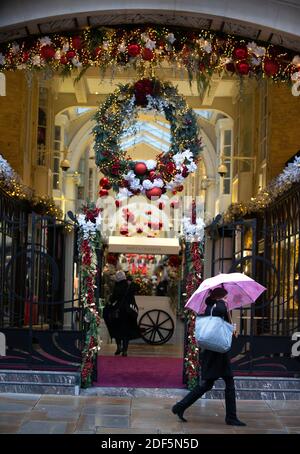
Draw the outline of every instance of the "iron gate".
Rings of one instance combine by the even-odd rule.
[[[1,193],[0,198],[0,331],[6,336],[7,354],[0,358],[0,367],[9,369],[66,370],[78,370],[81,364],[81,355],[83,340],[83,332],[82,309],[79,303],[79,288],[74,295],[74,285],[77,281],[75,232],[72,225],[64,221],[58,221],[51,217],[41,216],[30,212],[24,204],[11,200]]]
[[[233,311],[233,317],[237,325],[239,337],[234,340],[231,352],[234,370],[238,374],[244,374],[284,376],[300,376],[300,358],[291,356],[293,342],[292,337],[293,333],[300,331],[300,310],[299,306],[300,296],[299,282],[300,262],[299,240],[300,228],[300,185],[297,185],[267,209],[262,216],[250,219],[244,219],[224,225],[219,226],[211,232],[212,260],[211,276],[221,272],[243,272],[256,280],[266,287],[267,291],[253,305]]]

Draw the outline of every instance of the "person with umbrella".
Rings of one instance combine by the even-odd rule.
[[[266,289],[244,274],[237,273],[219,275],[209,279],[205,280],[191,297],[185,306],[193,310],[197,313],[204,312],[204,316],[220,317],[228,323],[232,323],[229,311],[229,301],[232,307],[242,305],[241,301],[254,302],[257,297]],[[242,426],[247,425],[238,419],[236,411],[236,399],[234,379],[230,360],[229,351],[223,352],[205,349],[202,355],[201,372],[201,382],[192,390],[179,402],[172,407],[172,412],[177,415],[183,422],[187,421],[184,417],[184,411],[208,391],[212,389],[214,383],[218,378],[222,378],[225,383],[225,400],[226,414],[225,421],[227,425]],[[251,280],[253,287],[247,289],[246,280],[248,284]]]

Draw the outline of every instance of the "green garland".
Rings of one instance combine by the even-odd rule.
[[[201,149],[201,142],[199,138],[199,131],[196,114],[187,105],[186,101],[172,84],[154,79],[144,78],[132,84],[120,85],[106,100],[100,107],[95,116],[96,124],[93,130],[94,135],[96,162],[101,172],[107,177],[100,181],[101,190],[99,196],[106,196],[111,185],[116,192],[121,188],[128,188],[127,196],[141,193],[146,194],[155,188],[156,195],[160,195],[168,190],[182,190],[182,182],[188,175],[196,170],[196,165]],[[167,152],[159,154],[156,159],[137,163],[126,157],[126,151],[121,149],[121,139],[123,134],[135,126],[139,107],[151,111],[155,110],[163,114],[170,125],[171,143],[170,148]]]
[[[85,336],[81,372],[81,381],[82,387],[89,387],[92,383],[92,376],[94,365],[100,346],[99,334],[100,318],[96,305],[95,298],[96,277],[98,272],[97,263],[96,249],[100,248],[101,242],[99,227],[101,221],[100,210],[96,208],[94,204],[89,204],[83,208],[83,214],[78,216],[79,231],[78,240],[78,246],[80,261],[80,294],[84,310]]]

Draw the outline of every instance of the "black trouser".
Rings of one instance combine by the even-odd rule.
[[[178,404],[182,409],[183,411],[193,404],[197,400],[204,394],[208,391],[212,389],[215,381],[214,379],[207,379],[209,380],[204,380],[198,385],[193,388]],[[225,382],[225,397],[226,415],[226,419],[236,419],[236,401],[234,380],[233,377],[226,377],[222,377]]]
[[[128,338],[116,338],[117,347],[118,351],[125,353],[126,353],[128,348],[129,342]]]

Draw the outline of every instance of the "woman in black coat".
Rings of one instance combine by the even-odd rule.
[[[209,350],[205,350],[202,354],[201,371],[201,375],[202,381],[182,400],[173,406],[172,411],[175,414],[183,421],[187,421],[183,416],[184,411],[204,394],[212,388],[216,379],[221,377],[225,382],[225,393],[226,415],[225,421],[228,425],[243,426],[247,425],[237,418],[236,411],[236,401],[234,381],[230,361],[229,352],[221,353]],[[207,306],[204,315],[206,316],[211,315],[221,317],[226,321],[231,322],[227,309],[227,305],[223,298],[226,298],[227,292],[224,288],[220,287],[212,290],[206,301]]]
[[[134,297],[133,288],[128,284],[125,273],[122,271],[117,271],[115,278],[115,284],[113,292],[110,298],[109,303],[103,310],[103,317],[107,326],[110,336],[116,340],[117,348],[115,355],[122,353],[122,356],[127,356],[128,345],[130,340],[140,337],[139,330],[137,324],[137,314],[138,312]],[[136,309],[135,312],[132,308],[135,304]]]

